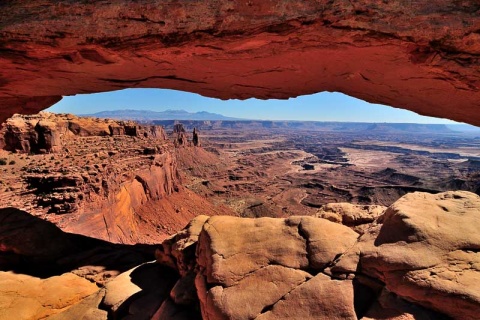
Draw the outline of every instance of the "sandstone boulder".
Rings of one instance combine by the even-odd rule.
[[[305,240],[298,232],[298,224],[289,225],[284,219],[261,218],[257,219],[244,219],[233,217],[211,217],[205,224],[200,235],[197,250],[199,267],[203,268],[208,283],[221,283],[227,286],[234,284],[249,273],[272,264],[283,266],[289,268],[308,269],[307,245]]]
[[[379,205],[356,205],[348,203],[330,203],[322,206],[316,214],[317,217],[326,219],[334,222],[343,224],[352,228],[357,232],[363,233],[370,223],[379,218],[387,208]]]
[[[157,259],[182,270],[182,277],[170,293],[169,308],[179,310],[181,304],[190,308],[197,303],[191,292],[191,279],[195,273],[195,285],[203,319],[211,320],[230,319],[385,319],[397,320],[418,319],[475,319],[480,312],[479,292],[476,284],[480,281],[479,240],[478,236],[480,197],[469,192],[446,192],[438,194],[416,193],[406,195],[388,208],[383,218],[372,223],[361,236],[345,226],[324,219],[309,217],[291,217],[287,219],[250,219],[218,216],[209,218],[203,217],[195,221],[177,236],[166,242],[166,249],[178,243],[176,257],[189,262],[177,264],[175,257]],[[180,253],[196,246],[196,267],[191,256]],[[164,248],[160,257],[165,256]]]
[[[385,213],[384,222],[372,248],[364,252],[361,260],[362,272],[379,277],[390,291],[408,300],[441,312],[457,319],[477,319],[480,312],[480,291],[477,284],[480,280],[480,235],[478,231],[480,224],[480,197],[468,192],[458,191],[437,194],[415,193],[405,195],[391,206]]]
[[[157,262],[167,265],[178,270],[181,276],[186,275],[189,271],[193,271],[196,265],[196,259],[195,254],[199,235],[202,230],[205,223],[210,217],[204,215],[200,215],[191,220],[184,229],[163,242],[161,248],[157,249],[155,253]]]
[[[299,320],[310,319],[323,320],[339,320],[344,319],[357,320],[353,303],[354,299],[352,280],[333,280],[321,273],[310,280],[300,285],[290,292],[281,300],[275,304],[267,311],[260,315],[255,319],[260,320],[288,319]]]
[[[61,275],[44,279],[11,272],[0,272],[0,319],[5,320],[19,320],[17,319],[32,320],[41,319],[54,314],[61,312],[97,291],[98,287],[89,281],[70,273],[66,273]]]
[[[96,292],[80,301],[64,311],[54,315],[47,318],[49,320],[70,320],[74,319],[89,320],[108,320],[108,312],[99,308],[105,295],[105,289],[101,289]]]
[[[276,265],[270,265],[259,269],[246,275],[235,284],[225,288],[221,285],[212,287],[207,291],[204,290],[207,284],[203,284],[204,279],[201,275],[197,279],[197,288],[202,306],[203,319],[255,319],[266,309],[275,304],[291,291],[312,277],[311,275],[303,271]]]
[[[318,307],[315,294],[311,293],[324,285],[315,282],[326,280],[325,291],[337,290],[337,283],[324,274],[322,280],[309,280],[317,273],[336,263],[336,259],[349,249],[356,243],[358,235],[347,227],[322,219],[310,217],[293,217],[286,219],[263,218],[255,219],[246,219],[231,217],[211,217],[204,224],[198,240],[197,253],[200,271],[197,275],[195,282],[202,309],[203,319],[250,319],[266,317],[280,317],[274,306],[283,310],[280,302],[290,296],[292,300],[307,301],[304,306],[306,311],[299,314],[298,319],[313,319],[334,317],[334,313],[327,310],[319,311],[324,307]],[[344,306],[345,312],[337,308],[338,317],[345,316],[354,320],[353,299],[349,300],[353,295],[351,281],[340,284],[338,295],[344,289],[350,293],[341,293],[348,301]],[[290,298],[284,308],[290,308]],[[285,313],[285,318],[291,317],[292,313]],[[317,275],[316,279],[322,278]]]

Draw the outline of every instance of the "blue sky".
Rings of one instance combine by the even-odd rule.
[[[251,119],[274,120],[342,121],[367,122],[398,122],[421,123],[456,123],[450,120],[437,118],[425,117],[409,111],[370,103],[339,93],[332,93],[326,92],[294,98],[287,100],[260,100],[256,99],[240,100],[229,100],[225,101],[217,99],[204,97],[197,94],[179,91],[163,89],[127,89],[103,93],[69,96],[64,97],[61,101],[48,109],[48,111],[60,113],[86,114],[109,110],[130,109],[163,111],[169,109],[181,109],[191,112],[206,111],[232,117]]]

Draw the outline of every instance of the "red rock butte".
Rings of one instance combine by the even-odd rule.
[[[286,98],[326,91],[337,91],[368,101],[411,110],[424,115],[443,117],[479,125],[480,77],[480,4],[476,1],[427,0],[407,1],[325,1],[220,1],[216,0],[170,1],[141,0],[81,1],[13,1],[0,3],[0,123],[14,113],[34,113],[50,106],[66,95],[109,91],[127,88],[171,88],[223,99],[236,98]]]

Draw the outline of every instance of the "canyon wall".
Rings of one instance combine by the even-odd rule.
[[[25,208],[33,204],[32,213],[39,215],[46,214],[45,218],[61,226],[63,230],[116,242],[129,243],[159,241],[166,230],[155,230],[162,223],[161,219],[151,219],[154,223],[144,220],[156,213],[154,209],[149,211],[144,209],[149,202],[166,201],[169,196],[182,191],[175,153],[175,146],[167,139],[164,129],[160,126],[142,126],[130,121],[116,121],[107,119],[83,118],[72,115],[43,112],[37,115],[25,116],[17,115],[7,120],[0,133],[3,149],[7,150],[6,156],[12,159],[12,172],[4,171],[2,178],[13,190],[6,193],[8,199],[6,203],[19,208]],[[178,227],[179,228],[194,215],[187,215]],[[21,185],[17,190],[14,186],[20,177]],[[152,233],[151,237],[145,237],[146,232]]]
[[[32,113],[48,107],[66,95],[108,91],[126,88],[168,88],[199,93],[206,96],[221,98],[286,98],[323,91],[338,91],[368,101],[411,110],[421,114],[447,118],[480,125],[479,101],[480,5],[475,1],[343,1],[237,1],[199,0],[184,2],[164,0],[82,2],[34,0],[26,4],[22,1],[9,1],[0,6],[0,123],[15,112]]]
[[[162,126],[143,126],[131,121],[117,121],[109,119],[88,118],[84,118],[69,114],[56,114],[45,112],[37,114],[28,116],[16,115],[6,121],[3,128],[0,131],[0,148],[10,151],[25,153],[43,153],[60,152],[62,149],[62,141],[66,139],[72,139],[75,137],[104,136],[128,136],[158,139],[160,141],[164,141],[168,138]]]

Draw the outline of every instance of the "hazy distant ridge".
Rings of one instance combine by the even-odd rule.
[[[357,132],[388,133],[392,134],[399,133],[406,134],[404,133],[418,134],[422,133],[427,134],[450,133],[456,132],[443,124],[423,124],[401,123],[374,123],[352,122],[332,122],[310,121],[282,121],[260,120],[239,120],[235,121],[229,120],[225,121],[221,120],[212,121],[204,120],[180,120],[179,122],[183,124],[186,129],[190,130],[196,128],[200,130],[223,129],[238,129],[245,130],[268,129],[295,130],[301,130],[348,132]],[[153,124],[161,125],[167,128],[171,128],[178,121],[168,120],[152,120]]]
[[[480,128],[474,126],[463,124],[427,124],[405,123],[371,123],[361,122],[307,121],[281,120],[277,121],[269,120],[252,120],[229,117],[220,114],[203,111],[193,113],[182,110],[168,110],[159,112],[148,110],[139,110],[123,109],[125,110],[102,111],[92,114],[84,114],[79,116],[85,116],[101,118],[108,118],[120,120],[131,120],[154,123],[166,126],[171,126],[174,120],[181,121],[188,127],[194,127],[207,129],[220,128],[276,128],[313,130],[356,131],[388,132],[393,133],[397,132],[424,133],[480,132]],[[213,121],[213,123],[203,123],[203,121]]]
[[[202,111],[194,113],[191,113],[184,110],[168,110],[160,112],[148,110],[134,110],[127,109],[123,110],[102,111],[92,114],[82,114],[81,116],[104,118],[108,118],[122,120],[150,121],[153,120],[242,120],[238,118],[229,117],[219,114]]]

